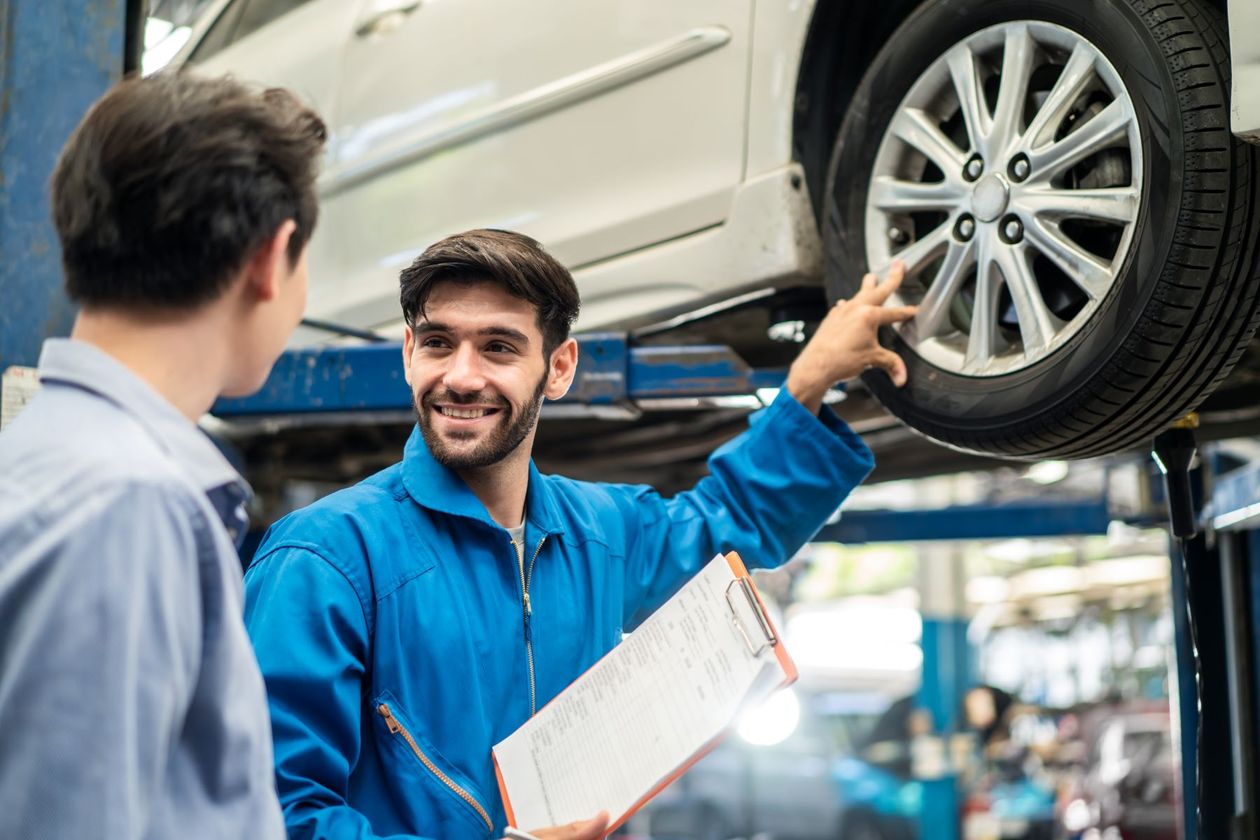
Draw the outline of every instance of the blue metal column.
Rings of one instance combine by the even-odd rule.
[[[47,185],[59,150],[89,105],[122,75],[127,8],[125,0],[78,0],[74,3],[45,0],[10,0],[0,6],[0,371],[12,365],[35,365],[43,338],[68,334],[74,312],[63,294],[59,247],[50,218]]]
[[[961,554],[953,543],[924,545],[919,556],[919,587],[922,624],[923,675],[917,705],[931,715],[934,735],[939,738],[939,772],[922,778],[923,792],[919,836],[925,840],[958,840],[960,832],[960,794],[948,744],[959,727],[958,717],[964,695],[970,683],[972,657],[968,650],[964,592],[965,578]]]
[[[1260,650],[1260,533],[1251,531],[1248,541],[1248,564],[1247,568],[1248,596],[1250,611],[1250,629],[1253,655]],[[1252,711],[1255,721],[1260,723],[1260,684],[1253,684],[1252,701]],[[1253,742],[1250,747],[1252,756],[1260,756],[1260,731],[1253,731]],[[1256,683],[1260,683],[1260,674],[1253,674]],[[1260,662],[1252,664],[1260,667]]]
[[[1171,597],[1173,606],[1176,691],[1172,698],[1175,721],[1179,729],[1182,806],[1181,823],[1183,840],[1197,840],[1197,824],[1198,794],[1196,782],[1198,757],[1197,735],[1200,717],[1196,679],[1196,664],[1197,652],[1191,632],[1189,617],[1185,606],[1188,602],[1187,574],[1188,564],[1184,567],[1174,541],[1170,540],[1173,562],[1171,572]]]

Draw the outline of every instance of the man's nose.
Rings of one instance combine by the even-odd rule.
[[[444,377],[444,384],[450,390],[458,393],[471,394],[483,390],[486,384],[480,357],[475,347],[467,344],[459,346],[450,358],[450,362]]]

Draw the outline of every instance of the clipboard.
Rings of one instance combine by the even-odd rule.
[[[760,700],[795,681],[799,674],[740,556],[732,552],[714,559],[618,646],[603,657],[519,729],[493,749],[492,758],[509,825],[529,829],[589,818],[604,809],[611,815],[608,833],[622,825],[639,809],[711,751],[731,732],[749,702]],[[626,745],[633,751],[644,742],[653,740],[651,727],[631,727],[633,733],[622,739],[615,716],[625,710],[608,710],[610,705],[635,706],[634,691],[644,689],[645,705],[659,707],[648,717],[658,723],[700,719],[695,732],[688,730],[674,747],[686,753],[680,761],[643,759],[643,766],[669,767],[650,777],[629,776],[618,783],[595,778],[608,768],[590,766],[560,767],[567,745],[593,764]],[[714,687],[686,672],[693,681],[676,691],[652,692],[650,682],[671,686],[659,663],[648,664],[626,677],[626,662],[642,662],[647,643],[635,638],[646,630],[664,651],[681,639],[710,634],[715,647],[701,651],[715,662],[732,661],[741,681],[732,678],[732,685],[744,694],[713,697],[713,715],[706,718],[705,703],[687,691]],[[596,721],[582,720],[583,730],[572,729],[573,708],[588,709],[593,684],[607,684],[610,670],[620,674],[628,696],[619,695],[593,712]],[[571,785],[598,787],[611,801],[602,805],[601,792],[589,791],[590,804],[577,814],[572,803],[588,793],[572,794]],[[556,748],[557,719],[570,726],[563,734],[575,742]],[[700,667],[691,659],[688,668],[714,668],[707,659]],[[666,624],[682,635],[672,638]],[[608,733],[605,739],[589,737],[600,732]]]

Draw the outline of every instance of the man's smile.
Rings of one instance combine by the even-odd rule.
[[[438,413],[448,418],[460,420],[476,420],[499,413],[500,409],[496,407],[475,407],[444,405],[438,405],[434,407]]]

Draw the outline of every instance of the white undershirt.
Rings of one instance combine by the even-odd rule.
[[[523,520],[520,525],[514,528],[507,529],[518,556],[518,562],[523,565],[524,561],[524,541],[525,523]]]

